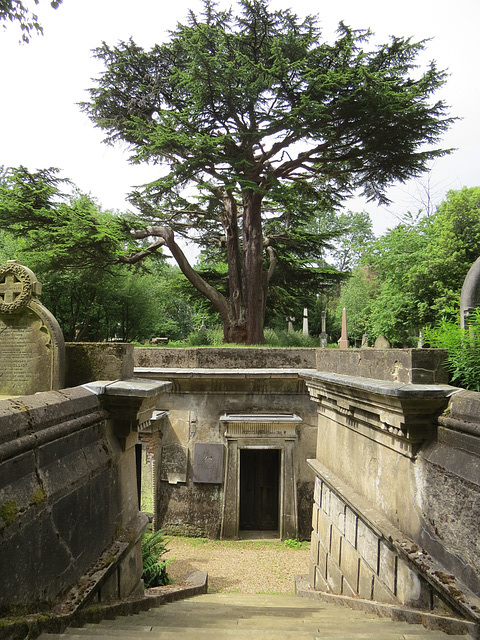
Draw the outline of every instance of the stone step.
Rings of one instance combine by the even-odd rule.
[[[42,634],[38,640],[125,640],[129,638],[136,640],[230,640],[234,638],[260,640],[458,640],[465,640],[465,636],[448,636],[439,631],[428,630],[420,626],[378,617],[370,613],[338,606],[332,603],[317,602],[293,596],[277,596],[225,594],[206,594],[186,600],[170,603],[136,615],[119,617],[114,620],[105,620],[98,624],[88,624],[81,628],[70,628],[63,634]]]

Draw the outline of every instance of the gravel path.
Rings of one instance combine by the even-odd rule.
[[[174,558],[167,568],[168,575],[175,582],[182,582],[187,572],[200,570],[208,573],[208,592],[238,593],[289,594],[294,593],[294,577],[300,574],[308,574],[309,554],[309,547],[307,543],[303,543],[300,549],[286,547],[283,543],[271,541],[219,541],[189,538],[174,537],[169,540],[167,547],[170,551],[164,558]]]

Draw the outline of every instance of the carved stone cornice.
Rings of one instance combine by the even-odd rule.
[[[408,457],[414,457],[421,443],[431,438],[435,431],[437,418],[447,406],[449,397],[460,390],[448,385],[430,385],[408,384],[351,376],[318,372],[314,374],[303,374],[311,399],[318,404],[318,413],[337,423],[398,452]]]

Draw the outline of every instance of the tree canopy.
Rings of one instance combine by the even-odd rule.
[[[394,344],[405,346],[414,346],[420,331],[427,325],[434,325],[443,317],[450,319],[457,316],[461,289],[465,277],[474,261],[480,256],[480,187],[466,188],[449,191],[434,213],[422,216],[406,215],[403,221],[381,237],[368,244],[361,259],[362,265],[354,270],[354,274],[342,291],[339,303],[345,305],[357,335],[366,332],[375,337],[383,334]],[[360,290],[364,292],[362,296],[357,295]]]
[[[16,23],[19,25],[22,32],[22,41],[28,43],[32,33],[36,33],[43,34],[43,29],[38,20],[38,16],[30,10],[26,4],[21,0],[0,0],[0,23],[8,21]],[[61,4],[63,0],[51,0],[50,4],[55,10]],[[39,0],[34,0],[36,6],[39,4]]]
[[[395,180],[403,181],[424,171],[429,160],[446,152],[426,145],[435,145],[451,122],[443,102],[430,100],[437,89],[445,82],[446,74],[431,63],[423,73],[416,68],[416,58],[426,44],[394,36],[388,43],[369,49],[370,32],[339,25],[338,38],[333,44],[323,41],[317,19],[310,16],[302,20],[289,11],[272,11],[265,0],[240,0],[237,11],[217,11],[212,0],[205,0],[203,14],[189,13],[187,23],[178,25],[168,41],[145,51],[131,40],[112,46],[104,43],[94,54],[106,64],[83,108],[97,125],[105,131],[107,143],[124,142],[129,144],[131,162],[159,164],[159,178],[130,197],[141,213],[136,222],[136,238],[152,238],[151,249],[166,245],[191,283],[212,302],[223,320],[225,341],[262,343],[268,289],[284,246],[311,242],[321,247],[330,237],[309,233],[301,211],[293,212],[292,202],[307,204],[308,215],[322,216],[358,189],[371,200],[386,202],[385,189]],[[176,240],[176,235],[195,239],[201,246],[220,245],[228,271],[227,293],[220,292],[192,268]],[[130,260],[141,260],[145,254],[141,251]]]

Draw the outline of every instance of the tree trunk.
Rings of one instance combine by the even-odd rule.
[[[254,191],[245,191],[243,197],[244,212],[243,217],[243,239],[244,267],[242,277],[243,298],[245,307],[245,314],[246,344],[264,344],[264,324],[265,292],[263,272],[263,237],[261,219],[261,208],[262,196]]]

